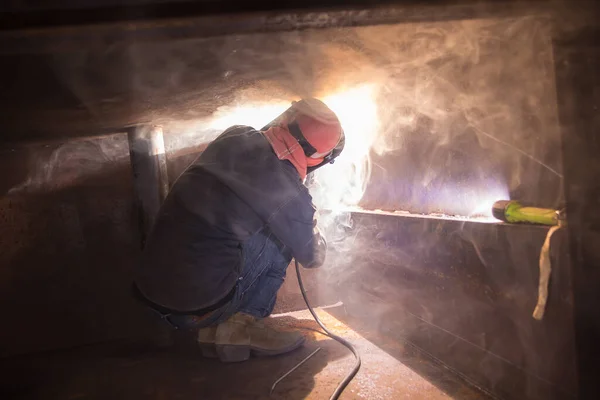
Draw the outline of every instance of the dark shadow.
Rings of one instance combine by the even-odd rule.
[[[141,308],[130,292],[133,269],[140,253],[139,229],[134,208],[132,178],[126,150],[126,139],[113,145],[125,147],[123,157],[116,160],[106,157],[103,146],[111,146],[112,141],[93,140],[62,144],[42,144],[19,147],[7,157],[2,157],[0,164],[13,178],[0,179],[0,263],[3,267],[0,276],[0,304],[10,304],[3,317],[11,321],[0,331],[0,357],[78,346],[140,335],[153,336],[157,330],[154,323],[141,312]],[[176,177],[189,161],[189,157],[182,162],[178,156],[171,159],[171,169]],[[12,188],[24,182],[30,183],[16,192]]]
[[[283,356],[253,358],[247,362],[226,364],[214,359],[203,358],[195,342],[195,334],[191,332],[177,332],[171,345],[165,346],[132,340],[115,342],[26,356],[7,358],[0,360],[0,368],[3,372],[0,383],[3,398],[20,399],[152,399],[175,398],[224,399],[304,399],[311,393],[315,385],[314,377],[331,361],[344,356],[344,349],[329,339],[316,342],[310,335],[307,342],[302,348]],[[289,376],[278,384],[272,396],[268,395],[274,382],[318,347],[322,349]],[[304,322],[287,317],[283,319],[275,318],[273,322],[279,326],[298,326],[313,327]]]
[[[69,186],[8,195],[2,198],[2,246],[5,250],[0,256],[4,268],[0,283],[0,303],[12,305],[6,309],[5,318],[13,322],[4,325],[0,337],[3,344],[0,348],[0,356],[76,346],[128,336],[149,328],[138,316],[136,305],[129,292],[133,269],[139,253],[139,242],[132,199],[131,176],[127,162],[106,166],[86,177],[85,181]],[[19,165],[6,165],[10,169]]]

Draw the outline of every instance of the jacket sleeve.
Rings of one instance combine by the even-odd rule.
[[[320,266],[325,262],[326,248],[326,242],[316,227],[314,221],[315,209],[307,194],[308,200],[300,193],[271,216],[268,225],[271,231],[284,245],[290,249],[293,256],[296,260],[306,268],[315,268]]]

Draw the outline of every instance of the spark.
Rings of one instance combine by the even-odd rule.
[[[469,217],[475,217],[497,221],[492,214],[492,208],[494,203],[499,200],[509,200],[510,198],[507,188],[498,185],[496,188],[488,191],[481,191],[474,194],[474,205]]]
[[[369,153],[379,131],[378,126],[377,105],[375,99],[375,86],[366,84],[361,86],[323,97],[323,102],[329,106],[337,115],[342,125],[346,138],[345,148],[333,165],[319,169],[315,174],[316,182],[313,195],[318,206],[335,211],[358,205],[365,191],[370,175],[370,164]]]

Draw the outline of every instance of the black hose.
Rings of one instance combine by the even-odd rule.
[[[337,400],[347,386],[358,372],[361,365],[361,361],[359,353],[352,344],[343,338],[333,333],[326,328],[317,315],[309,303],[302,280],[300,270],[299,264],[295,259],[295,264],[297,276],[301,293],[308,308],[314,319],[321,328],[322,328],[326,335],[337,341],[349,349],[354,354],[356,361],[354,367],[348,374],[339,384],[330,398],[330,400]]]

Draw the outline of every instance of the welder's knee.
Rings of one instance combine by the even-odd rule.
[[[271,278],[280,279],[284,279],[286,275],[287,267],[289,266],[289,262],[285,260],[275,259],[274,261],[273,259],[269,268],[266,272],[267,276]]]
[[[266,272],[268,276],[278,278],[286,277],[285,276],[287,268],[291,261],[291,256],[273,236],[269,235],[266,239],[266,243],[264,249],[263,256],[268,258],[270,264]]]

